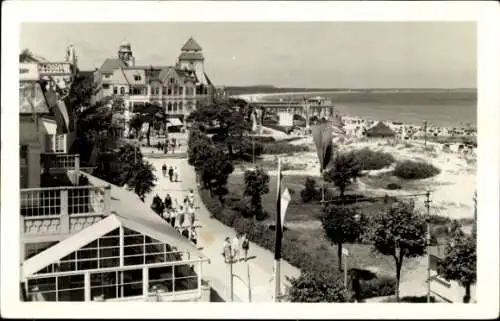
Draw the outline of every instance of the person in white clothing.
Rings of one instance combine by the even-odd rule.
[[[174,175],[175,179],[174,180],[175,182],[179,182],[180,180],[180,174],[179,170],[177,166],[175,166],[174,171]]]
[[[240,247],[240,237],[239,233],[235,235],[232,241],[231,245],[233,252],[233,257],[235,261],[239,261]]]

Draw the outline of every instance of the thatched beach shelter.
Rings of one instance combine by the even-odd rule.
[[[379,121],[377,124],[372,127],[368,129],[367,128],[366,135],[368,137],[395,137],[396,133],[390,128],[382,122]]]

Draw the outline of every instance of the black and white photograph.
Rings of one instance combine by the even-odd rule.
[[[482,314],[498,315],[498,116],[498,97],[484,99],[493,87],[486,78],[497,69],[488,70],[479,53],[482,25],[478,19],[459,19],[468,12],[458,10],[457,18],[431,19],[440,10],[427,7],[429,19],[398,19],[313,19],[323,9],[310,5],[309,20],[279,19],[279,2],[265,4],[273,14],[264,16],[259,3],[227,4],[240,20],[218,11],[224,2],[147,3],[134,7],[124,2],[75,4],[69,1],[37,3],[24,1],[25,12],[7,10],[18,33],[12,33],[8,48],[2,47],[2,305],[12,316],[26,314],[29,306],[38,307],[25,316],[84,316],[96,307],[94,317],[142,317],[205,316],[196,306],[217,310],[217,317],[245,316],[289,316],[296,310],[303,318],[321,302],[323,317],[334,318],[333,310],[348,307],[358,316],[424,316],[426,308],[442,314],[489,306]],[[215,19],[195,19],[186,8],[195,8]],[[142,312],[124,313],[140,303],[147,303]],[[80,306],[65,305],[76,302],[89,304],[88,312]],[[289,3],[291,13],[296,5],[309,8],[308,3]],[[3,97],[8,76],[9,101]],[[60,305],[70,314],[54,314]],[[318,5],[335,12],[328,1]],[[197,303],[189,309],[176,303]],[[500,52],[496,43],[490,57]],[[6,297],[18,307],[6,306]],[[478,5],[477,14],[488,11]],[[317,310],[308,316],[320,317]]]

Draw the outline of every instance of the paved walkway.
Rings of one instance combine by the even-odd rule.
[[[158,179],[156,188],[145,198],[148,204],[152,204],[152,199],[157,192],[163,199],[167,193],[177,196],[180,202],[189,189],[195,190],[195,202],[199,207],[197,214],[201,228],[198,234],[198,242],[204,254],[212,260],[203,269],[203,276],[225,301],[230,301],[229,265],[225,263],[222,254],[223,243],[226,236],[232,237],[236,234],[235,230],[226,226],[213,218],[202,202],[196,188],[196,179],[194,169],[187,162],[187,158],[147,158],[155,167]],[[251,242],[250,246],[249,257],[254,257],[246,263],[240,262],[233,265],[233,273],[238,276],[234,278],[234,301],[249,302],[248,278],[250,274],[251,302],[272,302],[274,293],[273,270],[274,254],[269,251]],[[180,182],[172,182],[162,176],[161,167],[164,163],[168,165],[177,166],[180,171]],[[282,283],[286,283],[286,276],[295,277],[301,273],[298,269],[283,261],[282,266]],[[179,152],[185,152],[185,143],[183,149]]]

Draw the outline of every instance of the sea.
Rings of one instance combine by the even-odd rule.
[[[330,99],[341,115],[361,117],[367,119],[386,121],[396,121],[417,124],[427,121],[431,125],[446,127],[468,127],[477,128],[477,90],[469,90],[425,91],[420,90],[410,91],[348,91],[305,93],[292,93],[274,94],[260,98],[267,100],[284,100],[320,96]]]

